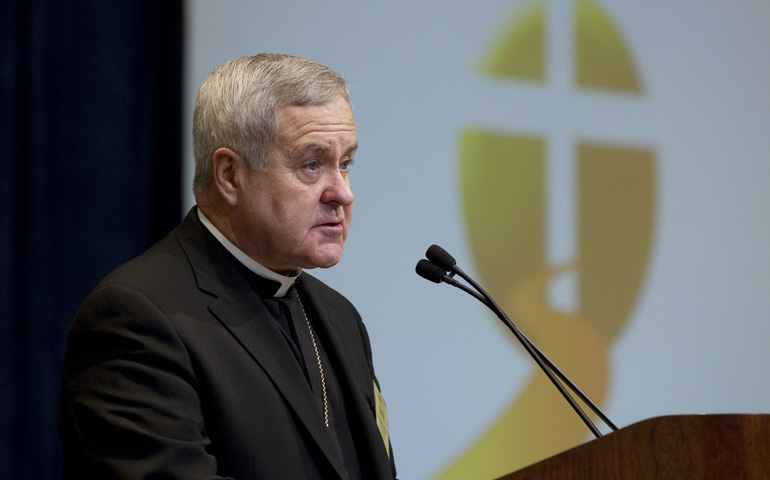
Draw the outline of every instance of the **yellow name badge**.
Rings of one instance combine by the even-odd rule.
[[[390,459],[390,447],[387,417],[387,407],[376,382],[372,382],[374,383],[376,417],[377,424],[385,445],[388,456]]]

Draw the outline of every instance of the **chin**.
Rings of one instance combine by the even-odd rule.
[[[340,261],[341,257],[337,257],[334,259],[314,262],[314,267],[312,268],[319,268],[324,269],[329,268],[335,265]]]
[[[331,252],[320,252],[309,259],[308,266],[304,268],[323,268],[321,269],[329,268],[337,264],[341,260],[342,252],[342,248],[337,251]]]
[[[307,270],[316,269],[327,269],[333,267],[337,262],[329,264],[317,264],[313,266],[306,268]]]

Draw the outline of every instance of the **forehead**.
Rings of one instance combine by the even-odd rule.
[[[323,104],[299,105],[287,105],[279,108],[277,116],[279,141],[285,144],[293,144],[298,142],[328,139],[325,141],[344,140],[355,142],[355,128],[352,110],[343,97],[340,96],[331,101]]]

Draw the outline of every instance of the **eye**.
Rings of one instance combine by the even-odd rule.
[[[318,170],[319,166],[317,161],[313,161],[306,164],[305,168],[310,171],[314,171]]]
[[[344,159],[340,164],[340,169],[344,171],[347,171],[352,164],[354,163],[353,159]]]

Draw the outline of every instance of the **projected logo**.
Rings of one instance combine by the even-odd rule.
[[[654,223],[656,183],[655,154],[650,148],[609,140],[598,141],[574,136],[560,158],[551,149],[554,137],[565,138],[562,126],[535,135],[513,131],[465,130],[461,139],[461,177],[464,212],[471,249],[480,278],[518,326],[600,406],[609,389],[611,377],[609,349],[631,315],[642,289],[649,256]],[[504,412],[439,478],[495,478],[575,446],[588,438],[589,432],[541,371],[535,371]],[[565,35],[571,68],[557,68],[559,72],[571,71],[570,78],[563,81],[579,94],[591,91],[587,98],[605,102],[613,99],[642,100],[643,89],[633,61],[614,23],[600,6],[592,0],[574,0],[566,23],[572,35]],[[516,18],[480,69],[484,78],[534,87],[549,93],[548,51],[555,31],[547,26],[554,13],[544,2],[536,2]],[[569,177],[568,196],[572,253],[560,264],[549,258],[549,245],[553,245],[550,201],[559,195],[552,183],[553,170],[566,166]],[[556,307],[549,292],[566,277],[572,301]],[[603,113],[600,107],[586,111],[564,112],[582,118]],[[587,100],[568,104],[582,106],[592,103]]]

